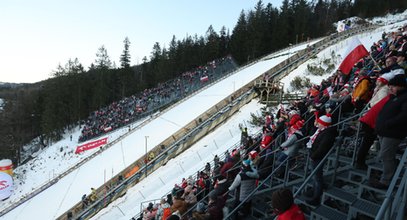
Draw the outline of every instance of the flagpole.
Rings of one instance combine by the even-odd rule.
[[[381,70],[381,67],[380,67],[372,56],[370,52],[369,55],[369,56],[373,61],[375,65],[376,66],[380,69],[378,70]]]

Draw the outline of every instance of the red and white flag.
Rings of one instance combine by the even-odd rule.
[[[202,82],[207,82],[209,79],[207,75],[203,76],[200,78],[201,83]]]
[[[343,55],[344,59],[340,65],[339,68],[344,74],[348,75],[356,62],[365,56],[367,56],[369,53],[357,37],[354,37],[349,44],[347,49]]]
[[[108,139],[106,136],[106,138],[100,139],[95,141],[89,142],[85,144],[78,146],[75,152],[75,154],[78,154],[84,151],[99,147],[100,146],[106,144]]]

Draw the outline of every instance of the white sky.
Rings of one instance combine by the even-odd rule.
[[[78,202],[83,194],[89,194],[91,187],[99,187],[106,179],[110,178],[134,161],[145,154],[145,136],[149,136],[147,145],[149,150],[155,146],[199,115],[243,85],[260,75],[286,58],[288,56],[281,56],[273,59],[262,60],[237,72],[233,75],[195,95],[137,129],[130,135],[61,179],[52,186],[2,217],[2,219],[54,219]],[[139,205],[142,201],[158,198],[169,191],[174,184],[179,182],[181,178],[194,173],[207,162],[211,161],[216,152],[214,148],[214,140],[217,144],[220,152],[234,144],[239,139],[240,132],[237,125],[245,120],[249,120],[250,112],[255,112],[259,110],[258,103],[252,102],[246,107],[242,108],[239,114],[234,117],[224,125],[200,141],[189,151],[168,163],[164,168],[172,168],[173,173],[164,176],[165,171],[150,175],[148,179],[139,183],[124,197],[108,207],[97,215],[94,219],[127,219],[131,216],[138,213]],[[73,166],[81,160],[95,152],[91,150],[79,156],[72,154],[77,145],[76,141],[69,141],[69,133],[65,139],[48,148],[29,163],[16,169],[15,183],[16,187],[14,194],[7,200],[0,203],[0,210],[19,200],[28,193],[44,184],[52,178]],[[372,33],[359,35],[361,42],[367,47],[379,39],[383,30],[398,28],[397,24],[384,28],[379,28]],[[326,56],[334,49],[340,54],[346,47],[346,42],[339,42],[338,44],[324,50],[317,56],[320,58]],[[289,79],[296,75],[302,75],[308,62],[306,62],[281,81],[289,83]],[[110,142],[126,132],[127,127],[109,135]],[[73,140],[77,140],[80,130],[73,131]],[[290,49],[290,53],[306,47],[303,45]],[[319,83],[321,78],[311,78],[312,83]],[[157,181],[157,175],[168,184],[164,185],[161,181]],[[196,164],[198,154],[203,158]],[[124,214],[119,211],[116,207],[120,207]],[[179,112],[188,112],[188,114],[179,114]],[[22,174],[24,169],[27,174]],[[179,172],[184,169],[185,173]],[[195,162],[196,166],[191,165]]]
[[[86,69],[96,58],[96,51],[104,44],[111,59],[119,66],[119,58],[123,50],[123,41],[127,35],[131,43],[130,50],[132,66],[140,62],[145,55],[149,58],[154,42],[159,42],[161,46],[168,45],[174,34],[178,40],[188,35],[204,35],[210,24],[218,34],[223,25],[232,32],[241,11],[253,9],[258,0],[228,0],[224,1],[208,0],[204,1],[194,0],[175,0],[171,1],[159,0],[138,1],[126,0],[111,1],[107,0],[92,0],[84,1],[78,0],[64,1],[42,0],[35,1],[25,0],[17,0],[15,1],[2,1],[0,8],[0,76],[0,82],[36,82],[49,78],[50,74],[60,64],[65,65],[70,58],[78,58]],[[276,7],[280,7],[282,0],[263,0],[264,5],[271,3]]]

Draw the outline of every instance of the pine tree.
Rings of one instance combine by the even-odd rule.
[[[109,69],[112,67],[112,63],[107,53],[107,51],[103,44],[98,50],[98,51],[96,54],[97,60],[96,58],[95,63],[96,69]]]
[[[130,66],[130,60],[131,58],[129,50],[130,44],[130,42],[127,36],[123,42],[124,44],[124,49],[122,54],[120,58],[121,67],[124,68],[129,68]]]

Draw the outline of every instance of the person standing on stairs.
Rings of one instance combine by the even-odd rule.
[[[405,127],[407,123],[407,81],[405,74],[399,74],[389,81],[390,97],[389,101],[385,104],[379,113],[376,122],[376,131],[379,137],[380,148],[379,157],[383,162],[383,172],[380,180],[371,180],[369,184],[376,188],[387,189],[393,177],[397,165],[395,156],[396,156],[397,149],[402,140],[407,136],[407,130]]]
[[[311,167],[313,171],[319,164],[332,147],[334,144],[337,133],[336,127],[331,126],[332,120],[330,114],[326,114],[316,119],[315,123],[317,128],[315,132],[310,138],[310,139],[306,145],[310,152],[309,156],[311,161]],[[316,172],[313,178],[313,192],[311,197],[307,197],[306,202],[312,205],[318,205],[323,191],[323,164]]]
[[[375,127],[376,119],[379,113],[385,104],[389,99],[388,92],[389,94],[389,89],[387,85],[391,77],[385,74],[377,79],[376,85],[372,99],[369,101],[368,105],[369,109],[359,120],[361,124],[362,131],[364,131],[364,135],[361,143],[358,150],[357,157],[355,165],[355,168],[365,170],[367,170],[366,159],[370,148],[374,142],[377,137],[377,135],[375,131]]]

